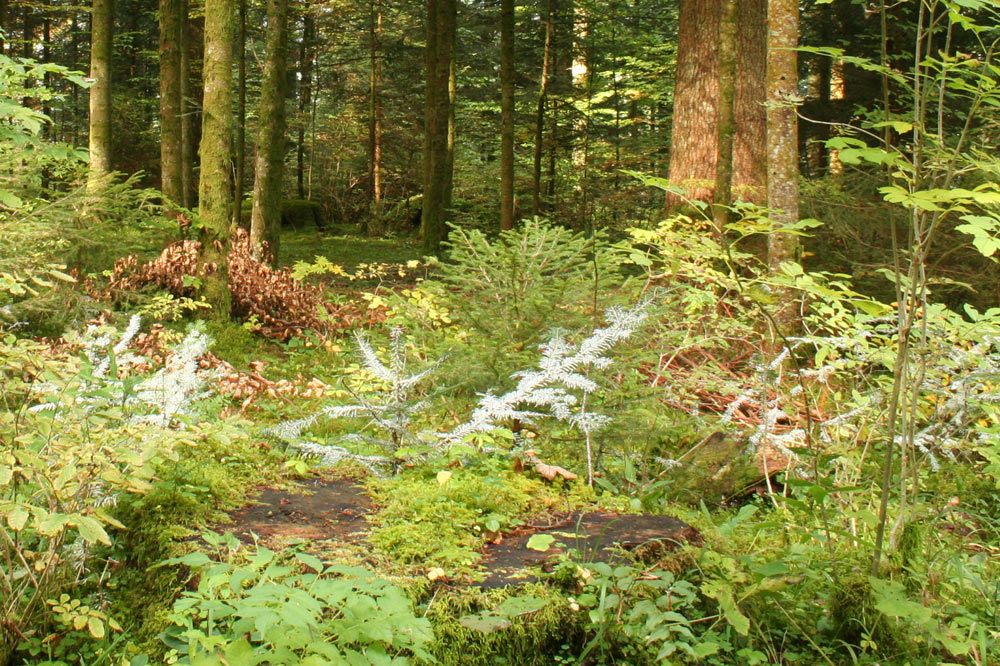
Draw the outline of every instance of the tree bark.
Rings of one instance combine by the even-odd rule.
[[[306,164],[305,157],[305,142],[306,128],[311,115],[313,79],[313,65],[315,45],[315,19],[307,7],[303,19],[303,31],[299,58],[301,79],[300,92],[298,102],[298,113],[299,119],[297,133],[296,169],[297,192],[300,199],[307,199],[307,193],[305,177]],[[372,0],[378,3],[380,9],[382,0]]]
[[[767,85],[768,96],[767,119],[767,201],[772,221],[779,226],[798,222],[799,187],[797,121],[795,102],[798,84],[797,53],[799,8],[796,0],[769,0],[768,17]],[[768,238],[768,264],[772,273],[779,271],[782,263],[796,261],[799,248],[798,237],[789,233],[771,232]],[[782,335],[794,332],[799,327],[799,316],[794,304],[794,294],[788,290],[779,291],[775,319]]]
[[[192,85],[191,60],[191,50],[196,47],[198,41],[192,38],[191,20],[189,16],[188,0],[181,0],[182,34],[182,48],[180,54],[180,83],[182,104],[181,129],[182,191],[183,207],[190,209],[196,205],[197,185],[194,175],[194,165],[198,147],[198,134],[191,97],[196,87]]]
[[[717,49],[721,6],[717,0],[680,0],[678,21],[678,39],[672,139],[670,154],[669,177],[671,184],[686,190],[688,199],[711,201],[715,173],[718,85],[719,81]],[[669,214],[684,204],[684,199],[668,192],[666,208]]]
[[[246,28],[247,0],[239,0],[237,37],[238,43],[237,83],[236,144],[236,151],[234,185],[233,227],[240,226],[242,222],[242,209],[244,190],[246,159],[246,99],[247,93],[246,70]]]
[[[514,229],[514,128],[515,94],[514,80],[515,72],[515,21],[514,0],[501,0],[501,144],[501,159],[500,192],[501,205],[500,226],[501,230]]]
[[[454,51],[453,47],[457,7],[456,0],[428,0],[427,9],[426,95],[425,108],[424,173],[422,215],[423,252],[428,255],[437,255],[445,235],[446,196],[450,189],[451,172],[448,167],[449,120],[451,113],[451,96],[449,86]]]
[[[725,230],[729,220],[729,206],[732,199],[731,195],[733,174],[735,73],[737,32],[737,0],[722,0],[718,49],[719,70],[719,83],[718,113],[716,133],[716,168],[713,198],[713,217],[719,238],[724,238]]]
[[[206,0],[204,36],[202,126],[200,147],[199,214],[202,224],[200,236],[201,248],[200,262],[208,269],[204,277],[202,295],[212,308],[213,315],[220,319],[229,319],[231,307],[231,297],[228,285],[227,257],[230,233],[229,228],[232,217],[231,149],[232,137],[232,82],[234,0]]]
[[[537,216],[541,214],[543,206],[542,198],[541,169],[543,145],[543,136],[545,116],[552,65],[551,58],[553,31],[552,0],[546,0],[545,36],[542,65],[536,111],[533,162],[533,202],[532,207],[533,215]]]
[[[767,19],[767,0],[737,0],[736,70],[734,92],[733,192],[730,201],[737,199],[762,205],[766,203],[767,164],[766,153],[766,101]]]
[[[183,205],[182,139],[181,53],[184,48],[182,37],[182,0],[159,0],[159,14],[160,114],[161,136],[160,152],[161,168],[161,190],[169,205]]]
[[[718,157],[719,89],[719,50],[722,4],[714,0],[681,0],[679,15],[678,49],[669,173],[670,183],[687,191],[687,199],[713,202]],[[766,178],[765,123],[766,0],[740,0],[737,5],[736,61],[733,110],[732,197],[763,203]],[[668,192],[665,211],[668,215],[684,205],[684,198]]]
[[[91,54],[90,77],[95,81],[90,89],[89,142],[90,161],[88,176],[88,190],[93,192],[101,187],[111,170],[111,112],[112,108],[111,95],[111,66],[113,31],[113,0],[94,0],[92,7],[91,30]]]
[[[276,261],[279,248],[283,165],[286,127],[285,110],[285,91],[288,31],[287,26],[288,0],[268,0],[267,9],[266,56],[261,93],[253,201],[250,238],[253,256],[260,261],[270,255],[271,261]],[[268,252],[263,248],[266,242]]]

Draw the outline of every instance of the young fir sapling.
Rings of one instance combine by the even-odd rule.
[[[405,375],[405,343],[402,329],[396,328],[391,332],[390,361],[388,366],[381,361],[368,341],[361,334],[357,337],[364,368],[388,385],[385,401],[375,402],[356,396],[358,404],[327,407],[305,418],[281,423],[268,429],[267,433],[289,442],[304,454],[318,458],[323,464],[332,465],[346,459],[360,462],[377,473],[378,467],[397,466],[403,457],[399,454],[415,452],[420,456],[461,444],[471,435],[494,430],[511,421],[531,423],[546,416],[573,425],[585,433],[588,480],[593,483],[594,464],[592,434],[609,422],[611,418],[587,410],[588,397],[600,387],[585,374],[590,368],[607,369],[612,363],[606,355],[612,347],[631,336],[647,315],[648,301],[629,309],[614,306],[606,311],[607,326],[596,329],[578,345],[571,345],[559,331],[540,346],[542,356],[537,369],[515,373],[518,385],[501,396],[491,392],[484,393],[467,421],[446,433],[411,433],[412,416],[427,406],[427,401],[409,399],[411,390],[437,367],[441,360],[415,375]],[[302,440],[300,434],[322,416],[333,418],[367,416],[371,423],[387,434],[382,438],[356,432],[341,439],[379,446],[392,456],[359,455],[341,446]]]

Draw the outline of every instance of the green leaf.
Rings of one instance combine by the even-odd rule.
[[[748,635],[750,624],[749,620],[740,610],[735,601],[731,587],[728,583],[720,582],[713,582],[703,587],[704,594],[717,600],[722,614],[726,620],[739,634],[744,636]]]
[[[76,516],[75,522],[81,536],[89,543],[99,542],[105,545],[111,546],[111,541],[109,536],[101,524],[96,520],[88,516]]]
[[[96,639],[103,639],[106,633],[106,629],[103,621],[99,618],[94,616],[90,616],[87,621],[87,627],[90,635]]]
[[[22,505],[17,505],[12,510],[7,513],[7,522],[11,529],[15,531],[21,531],[25,526],[29,513]]]
[[[547,552],[555,540],[554,536],[548,534],[536,533],[529,538],[526,544],[526,548],[541,552]]]

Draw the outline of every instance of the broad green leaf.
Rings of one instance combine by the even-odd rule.
[[[89,543],[99,542],[105,545],[111,545],[111,540],[104,528],[97,520],[88,516],[76,516],[75,522],[81,536]]]
[[[106,629],[102,620],[98,617],[90,616],[87,622],[87,628],[92,637],[96,639],[103,639],[106,633]]]
[[[552,535],[540,533],[536,533],[529,538],[526,544],[527,548],[535,551],[544,552],[548,551],[556,539]]]
[[[21,531],[24,527],[29,516],[29,512],[19,505],[7,513],[7,522],[11,529],[15,531]]]

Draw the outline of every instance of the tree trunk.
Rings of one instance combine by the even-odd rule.
[[[0,26],[8,25],[8,0],[0,0]],[[0,55],[5,55],[7,48],[7,44],[5,40],[4,35],[0,32]]]
[[[437,255],[445,235],[446,194],[451,189],[447,181],[451,175],[448,166],[449,119],[451,114],[449,84],[452,65],[454,36],[457,10],[456,0],[428,0],[425,126],[424,155],[424,175],[422,209],[423,253],[429,255]]]
[[[279,249],[282,184],[286,125],[285,116],[285,90],[288,32],[287,28],[288,0],[268,0],[267,11],[266,54],[261,94],[250,239],[253,256],[260,261],[270,255],[272,261],[276,261]],[[264,249],[266,242],[268,253]]]
[[[182,37],[182,0],[160,0],[159,5],[160,20],[159,45],[160,80],[160,114],[161,136],[160,152],[161,164],[161,191],[169,204],[183,205],[182,148],[182,138],[181,53],[184,48]]]
[[[718,0],[681,0],[678,21],[678,40],[672,140],[670,154],[669,177],[671,184],[686,190],[688,199],[707,201],[712,200],[712,185],[715,179],[716,139],[718,87],[719,82],[717,49],[721,11]],[[683,205],[684,199],[668,192],[666,208],[667,215]]]
[[[549,83],[551,76],[551,54],[553,33],[552,0],[546,0],[545,36],[542,65],[536,112],[533,160],[533,203],[532,207],[533,215],[538,216],[542,211],[542,201],[541,168],[543,144],[543,134]]]
[[[296,161],[296,176],[298,197],[302,199],[307,198],[307,193],[305,175],[306,168],[305,153],[305,143],[306,127],[309,123],[312,106],[313,66],[315,43],[315,19],[307,7],[303,19],[303,30],[299,56],[301,80],[298,104],[298,119]],[[381,0],[376,0],[381,8]]]
[[[796,0],[770,0],[768,18],[767,85],[768,94],[767,127],[768,206],[771,210],[771,219],[778,226],[798,222],[799,189],[797,123],[796,109],[794,103],[798,88],[797,53],[799,8]],[[768,265],[772,272],[778,272],[783,263],[796,261],[799,247],[797,236],[788,233],[772,232],[768,239]],[[774,317],[782,334],[792,333],[798,328],[799,320],[792,291],[782,290],[780,294]]]
[[[183,207],[190,209],[196,205],[196,190],[197,186],[194,175],[194,164],[198,146],[198,134],[191,97],[195,88],[192,84],[191,67],[191,49],[195,48],[198,41],[192,38],[191,20],[189,14],[188,0],[181,0],[182,32],[182,48],[180,54],[180,82],[182,106],[181,128],[182,196]]]
[[[93,0],[91,24],[91,55],[90,76],[94,81],[90,91],[89,146],[90,158],[88,180],[88,190],[93,191],[100,188],[111,171],[111,66],[113,31],[113,0]]]
[[[737,32],[737,0],[722,0],[718,49],[719,92],[716,137],[717,150],[716,155],[716,169],[713,198],[713,217],[719,238],[724,238],[725,230],[729,220],[733,172],[734,112],[734,98]]]
[[[767,0],[738,0],[737,5],[736,70],[734,92],[734,130],[732,198],[763,205],[766,201],[767,163],[766,152],[766,110],[764,102],[766,98],[767,12]]]
[[[236,152],[234,186],[233,226],[240,226],[242,222],[242,209],[244,190],[246,159],[246,98],[247,94],[246,71],[246,28],[247,0],[239,0],[237,37],[238,43],[237,92],[236,135]]]
[[[447,130],[444,169],[444,179],[442,201],[445,217],[450,216],[453,197],[456,120],[457,75],[456,64],[456,24],[457,2],[453,2],[447,33],[446,56],[448,61],[447,78]]]
[[[515,94],[514,80],[515,72],[515,23],[514,0],[501,0],[501,160],[500,188],[501,210],[500,228],[503,230],[514,229],[514,128]]]
[[[227,257],[229,242],[229,227],[232,216],[232,187],[230,171],[230,161],[232,137],[232,82],[234,0],[206,0],[204,36],[202,126],[200,147],[199,214],[202,224],[200,238],[202,243],[200,261],[208,270],[204,277],[202,296],[210,304],[215,318],[226,319],[230,316],[231,298],[228,283]]]

